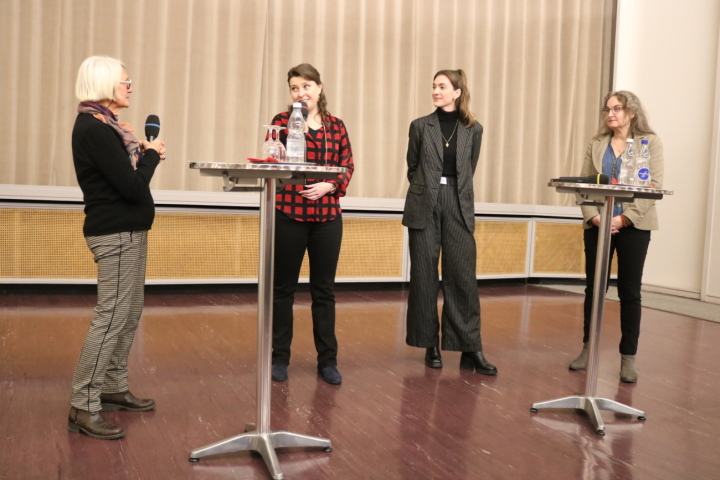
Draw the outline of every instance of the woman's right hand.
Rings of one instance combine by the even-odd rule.
[[[599,215],[595,215],[591,220],[592,224],[598,227],[599,227],[600,223],[601,216]]]
[[[159,155],[161,161],[165,159],[165,155],[166,151],[165,146],[164,148],[165,143],[159,139],[156,139],[151,142],[149,141],[141,141],[142,151],[144,152],[149,149],[155,150]]]

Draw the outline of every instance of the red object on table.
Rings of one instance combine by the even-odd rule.
[[[265,159],[250,158],[246,159],[253,163],[278,163],[278,160],[271,157],[268,157]]]

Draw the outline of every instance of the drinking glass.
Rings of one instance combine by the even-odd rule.
[[[278,154],[277,160],[280,162],[286,162],[286,148],[280,140],[280,132],[284,127],[277,125],[274,126],[275,134],[275,141],[276,147]]]
[[[277,144],[273,137],[276,130],[276,126],[272,125],[262,125],[268,129],[265,142],[263,144],[261,157],[263,160],[269,158],[274,159],[278,161],[285,161],[280,159],[280,153],[278,149]]]

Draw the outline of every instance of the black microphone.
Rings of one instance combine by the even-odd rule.
[[[555,179],[551,179],[552,182],[577,183],[586,184],[610,184],[609,179],[607,175],[601,174],[597,174],[595,175],[591,175],[584,177],[560,177]]]
[[[160,121],[158,115],[149,115],[146,120],[145,127],[145,134],[148,141],[151,142],[159,135],[160,127]]]
[[[300,102],[301,104],[301,112],[304,119],[305,120],[307,120],[308,114],[309,113],[308,106],[306,102]]]

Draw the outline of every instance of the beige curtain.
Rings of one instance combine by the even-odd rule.
[[[599,102],[609,86],[612,0],[270,0],[0,0],[0,77],[3,87],[0,103],[1,184],[76,186],[69,141],[75,114],[74,84],[78,65],[89,55],[106,54],[123,60],[134,83],[130,107],[121,117],[135,126],[141,136],[145,117],[154,112],[162,121],[161,137],[167,142],[168,160],[158,168],[152,188],[167,190],[220,191],[217,179],[201,177],[186,165],[192,161],[240,161],[258,154],[264,133],[262,126],[290,102],[286,79],[288,68],[301,62],[313,63],[322,74],[330,111],[347,123],[357,168],[348,194],[357,197],[403,198],[406,190],[405,159],[409,121],[433,111],[430,93],[433,73],[442,68],[463,68],[469,77],[473,111],[486,130],[475,180],[476,201],[552,205],[570,204],[568,196],[558,195],[545,185],[552,176],[578,174],[586,145],[597,127]]]

